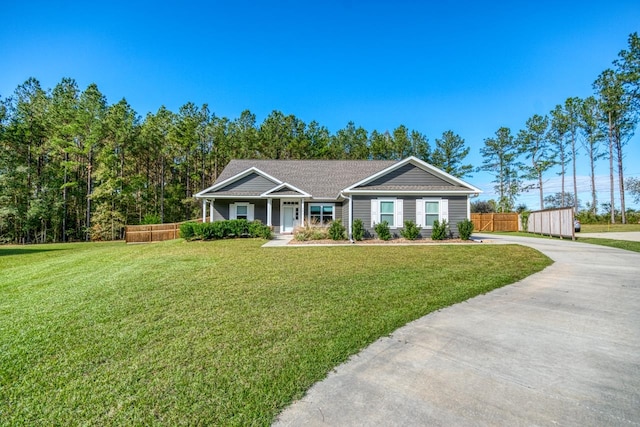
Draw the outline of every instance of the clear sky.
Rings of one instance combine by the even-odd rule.
[[[70,2],[5,0],[0,6],[0,96],[6,98],[29,77],[36,77],[44,88],[52,88],[64,77],[73,77],[82,89],[95,82],[111,104],[124,97],[142,117],[163,105],[175,112],[185,103],[207,104],[217,115],[236,119],[245,108],[254,112],[259,123],[274,109],[309,122],[315,120],[335,133],[350,121],[369,130],[390,131],[402,124],[426,134],[431,144],[449,128],[464,138],[472,150],[467,160],[477,167],[483,162],[479,152],[485,138],[493,136],[498,127],[509,126],[515,134],[533,114],[545,114],[568,97],[592,95],[592,83],[627,46],[628,34],[640,30],[640,0],[580,1],[316,1]],[[640,177],[640,136],[633,137],[627,149],[625,175]],[[494,198],[490,174],[476,173],[464,179],[486,191],[481,198]],[[545,193],[561,190],[558,179],[550,172]],[[536,191],[519,198],[531,208],[538,208]],[[587,159],[583,154],[577,163],[579,175],[588,175]],[[608,184],[605,178],[599,186],[601,203],[608,200]],[[581,178],[581,200],[589,200],[587,178]],[[608,176],[608,162],[599,162],[596,173]]]

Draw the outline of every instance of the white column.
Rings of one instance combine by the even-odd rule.
[[[207,201],[206,199],[202,199],[202,221],[203,223],[206,222],[207,203]]]
[[[272,198],[268,198],[267,201],[267,212],[266,216],[267,222],[266,226],[272,226]]]
[[[210,222],[213,222],[214,220],[214,203],[215,199],[211,199],[210,202]]]
[[[305,209],[304,200],[305,199],[301,198],[301,206],[300,221],[300,225],[302,226],[304,225],[304,221],[305,215],[304,216]]]

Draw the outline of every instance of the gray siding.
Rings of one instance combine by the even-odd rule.
[[[261,193],[265,192],[275,187],[276,184],[262,176],[255,173],[252,173],[244,177],[219,189],[218,191],[247,191]]]
[[[341,203],[342,215],[339,217],[336,213],[336,218],[342,218],[342,223],[348,230],[349,212],[349,201],[350,200],[346,199]]]
[[[345,209],[343,209],[343,205],[339,202],[336,202],[334,205],[334,211],[335,209],[334,215],[335,219],[343,219],[342,223],[344,224],[342,225],[346,224],[346,223],[343,218],[343,213]]]
[[[454,236],[458,237],[457,223],[467,218],[467,196],[446,196],[442,198],[448,199],[449,221],[449,227]],[[371,226],[371,200],[379,197],[377,196],[353,196],[353,219],[361,218],[368,233],[374,234],[374,230]],[[428,196],[403,196],[396,199],[403,199],[403,220],[409,220],[416,221],[416,199],[421,199]],[[422,230],[420,234],[424,237],[430,237],[431,230]],[[401,227],[392,230],[392,233],[399,234]]]
[[[369,186],[379,186],[383,185],[396,186],[453,186],[452,184],[442,179],[411,164],[407,164],[358,188],[365,188]]]
[[[214,221],[225,219],[224,220],[229,219],[229,205],[238,202],[246,202],[254,205],[254,219],[259,220],[265,224],[267,221],[266,209],[267,205],[267,201],[262,199],[239,199],[235,200],[229,199],[216,199],[214,202]],[[273,222],[275,222],[276,218],[272,217]],[[278,216],[279,214],[279,205],[278,207]],[[277,220],[279,223],[279,218]]]

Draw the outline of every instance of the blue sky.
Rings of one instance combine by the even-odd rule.
[[[499,1],[495,2],[467,1],[332,1],[312,2],[292,1],[134,2],[9,2],[0,6],[3,24],[0,28],[0,96],[7,97],[30,76],[37,78],[45,89],[54,87],[63,77],[73,77],[82,89],[94,81],[111,104],[124,97],[142,117],[163,105],[175,112],[186,102],[205,103],[219,116],[238,117],[245,108],[254,112],[259,123],[274,109],[310,122],[314,119],[334,132],[352,121],[370,131],[390,131],[402,124],[426,134],[431,144],[449,128],[463,137],[472,150],[467,160],[477,167],[483,162],[479,152],[485,138],[491,137],[500,126],[509,126],[515,134],[533,114],[545,114],[569,96],[591,96],[593,82],[627,45],[628,34],[640,30],[640,1],[617,0],[604,3],[591,1]],[[633,137],[627,149],[625,175],[640,177],[640,136]],[[494,198],[490,174],[476,173],[465,179],[486,191],[482,198]],[[587,158],[581,155],[578,162],[581,198],[588,201]],[[537,209],[537,191],[522,195],[519,201]],[[546,178],[548,192],[560,191],[559,180],[552,172]],[[599,186],[601,202],[608,200],[608,185],[605,178]],[[608,162],[599,162],[597,172],[607,178]]]

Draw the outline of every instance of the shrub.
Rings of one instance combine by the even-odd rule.
[[[346,230],[342,223],[340,219],[333,221],[330,225],[328,231],[328,233],[332,240],[344,240],[345,238]]]
[[[365,233],[365,229],[363,223],[361,219],[355,219],[352,225],[352,229],[353,239],[357,241],[361,241],[364,237]]]
[[[180,225],[180,237],[181,237],[188,240],[194,238],[195,235],[194,228],[195,223],[191,222],[185,222]]]
[[[250,222],[244,219],[237,220],[223,220],[210,223],[197,223],[189,222],[180,225],[180,233],[181,237],[191,240],[197,239],[208,240],[214,240],[227,238],[250,237],[258,237],[266,239],[271,239],[272,235],[270,227],[264,225],[259,221]]]
[[[383,222],[376,224],[375,223],[374,229],[380,240],[388,241],[391,237],[391,234],[389,229],[389,225],[387,221],[383,221]]]
[[[258,220],[255,220],[249,224],[249,233],[251,237],[257,237],[269,240],[273,237],[271,229],[269,226],[262,224],[262,222]]]
[[[141,226],[142,225],[161,224],[161,219],[159,215],[155,214],[146,214],[143,218],[141,222]]]
[[[473,222],[468,219],[466,219],[462,221],[457,223],[457,228],[461,239],[464,240],[469,240],[474,228],[474,226]]]
[[[328,238],[327,228],[319,225],[319,223],[315,221],[313,222],[305,221],[304,225],[296,228],[294,231],[294,238],[299,241],[314,240],[324,240]]]
[[[400,231],[400,235],[404,238],[410,240],[414,240],[420,236],[420,229],[413,220],[404,221],[404,228]]]
[[[443,240],[447,238],[448,230],[448,224],[446,220],[443,220],[441,223],[439,220],[435,220],[433,224],[431,236],[432,240]]]

